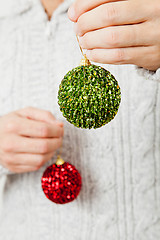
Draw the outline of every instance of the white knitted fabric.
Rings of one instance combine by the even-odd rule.
[[[122,94],[122,100],[118,114],[112,122],[98,130],[84,130],[76,128],[64,119],[57,104],[57,93],[59,84],[65,73],[79,64],[81,56],[73,29],[73,25],[68,19],[66,13],[71,1],[67,0],[54,12],[52,19],[48,22],[47,17],[39,0],[32,1],[24,0],[8,0],[10,12],[0,6],[0,115],[28,106],[37,107],[51,111],[57,118],[64,122],[65,132],[62,158],[76,166],[82,177],[82,189],[77,199],[70,203],[62,205],[54,204],[46,198],[41,188],[41,177],[45,168],[55,161],[55,157],[39,170],[35,172],[22,174],[8,174],[9,172],[1,167],[1,177],[6,176],[1,185],[1,202],[2,202],[0,218],[0,239],[5,240],[89,240],[160,240],[160,85],[158,81],[149,81],[139,76],[132,65],[116,66],[110,65],[104,66],[114,74],[120,85]]]
[[[160,68],[159,68],[155,71],[151,71],[140,67],[136,67],[136,69],[139,75],[143,76],[145,79],[149,80],[156,81],[160,82]]]

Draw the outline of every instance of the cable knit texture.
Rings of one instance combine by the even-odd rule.
[[[13,174],[1,167],[1,177],[5,176],[1,198],[3,204],[0,216],[0,238],[4,240],[36,240],[40,239],[47,240],[141,240],[160,240],[160,85],[158,81],[149,81],[144,77],[139,76],[132,65],[122,66],[102,65],[114,74],[120,85],[122,93],[122,100],[119,112],[113,121],[100,129],[92,130],[84,130],[74,127],[63,118],[57,103],[57,93],[59,84],[65,73],[80,64],[81,54],[73,30],[73,25],[68,19],[66,13],[71,1],[67,0],[55,11],[49,23],[47,17],[39,0],[8,0],[10,12],[0,9],[0,103],[0,115],[28,106],[32,106],[51,111],[57,118],[64,122],[65,132],[62,157],[67,161],[75,165],[82,175],[82,189],[78,198],[74,201],[65,205],[57,205],[48,200],[44,195],[41,188],[41,177],[45,168],[55,161],[55,157],[36,172],[21,174]]]
[[[155,71],[151,71],[140,67],[136,67],[136,69],[138,73],[139,74],[145,78],[145,79],[149,80],[156,81],[160,82],[160,68],[159,68]]]

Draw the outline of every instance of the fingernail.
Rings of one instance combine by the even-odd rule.
[[[73,5],[69,8],[68,13],[68,15],[70,19],[74,21],[75,19],[76,21],[76,15],[75,10]]]
[[[81,37],[82,35],[80,31],[79,33],[78,24],[77,23],[74,23],[74,30],[77,36]]]
[[[63,127],[60,132],[60,137],[63,137],[64,135]]]
[[[63,122],[62,122],[55,120],[54,123],[56,123],[58,126],[63,127],[64,126]]]
[[[74,30],[76,34],[77,36],[78,34],[78,32],[77,23],[74,23]]]
[[[62,127],[65,125],[61,122],[59,122],[59,126]]]
[[[79,43],[82,48],[83,48],[83,41],[82,37],[79,37]]]
[[[89,58],[90,58],[91,54],[91,51],[90,50],[86,50],[86,57]]]

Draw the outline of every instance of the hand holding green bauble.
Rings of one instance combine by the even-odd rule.
[[[87,58],[85,54],[83,54],[85,58],[81,60],[81,65],[73,69],[66,74],[61,82],[58,93],[58,102],[61,111],[64,117],[71,123],[75,126],[79,128],[91,129],[92,128],[98,128],[110,122],[114,118],[118,111],[121,99],[121,93],[120,88],[117,81],[113,75],[108,71],[102,67],[91,64]],[[81,48],[82,54],[83,52]]]

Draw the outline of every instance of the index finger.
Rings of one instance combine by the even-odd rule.
[[[68,17],[69,17],[71,21],[76,22],[77,22],[78,18],[84,13],[91,10],[96,7],[105,3],[114,2],[118,1],[116,0],[78,0],[74,2],[70,7],[68,11]],[[119,0],[121,1],[123,0]]]
[[[38,121],[47,122],[52,124],[55,120],[55,118],[52,113],[46,110],[41,109],[33,107],[28,107],[21,109],[15,112],[20,116],[26,118],[27,118]],[[61,126],[63,126],[63,123],[61,122],[57,123]]]
[[[41,138],[55,138],[62,137],[64,132],[62,131],[64,131],[63,127],[62,127],[58,124],[56,120],[51,123],[47,123],[30,119],[24,118],[19,117],[19,120],[15,123],[10,123],[8,130],[10,132],[16,133],[19,135],[28,137]]]

